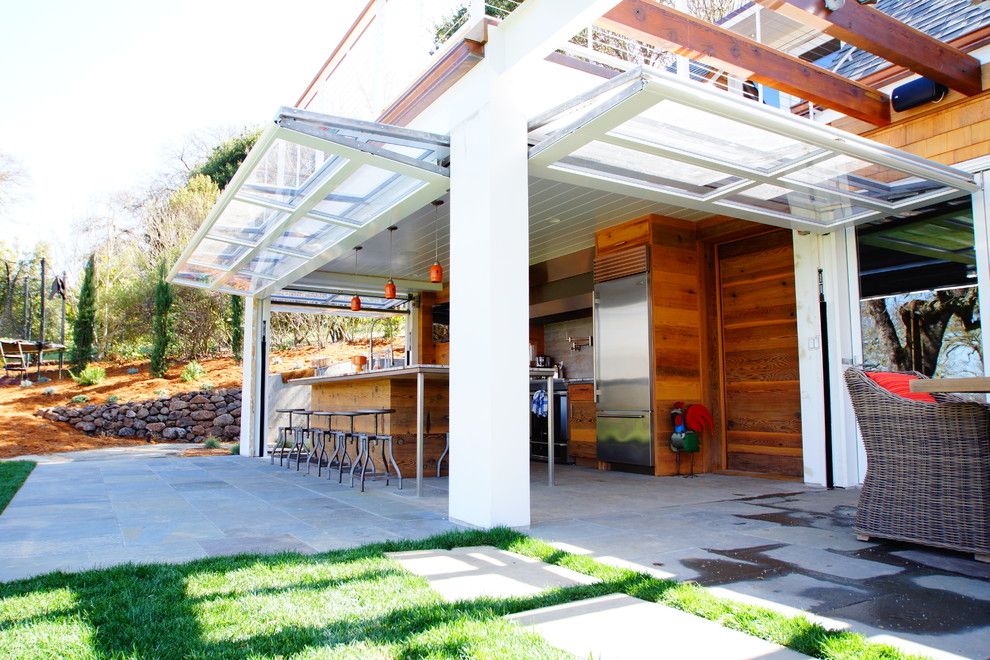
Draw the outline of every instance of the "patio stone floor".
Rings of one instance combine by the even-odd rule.
[[[558,466],[556,488],[546,487],[545,465],[532,465],[532,526],[524,531],[567,550],[665,577],[697,581],[730,598],[758,603],[790,613],[809,612],[831,626],[843,626],[923,655],[985,658],[990,650],[990,567],[963,555],[904,544],[856,542],[851,526],[858,490],[819,490],[794,483],[724,475],[660,478]],[[426,479],[424,498],[415,498],[414,481],[407,478],[403,492],[380,481],[369,482],[366,493],[269,464],[267,460],[233,457],[177,458],[178,446],[157,446],[46,455],[0,518],[0,582],[61,569],[69,571],[128,562],[180,562],[213,555],[290,550],[311,553],[390,539],[419,538],[461,527],[446,519],[447,479]]]

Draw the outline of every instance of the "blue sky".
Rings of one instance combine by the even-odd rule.
[[[177,0],[161,2],[111,0],[35,2],[0,0],[0,151],[19,160],[29,176],[18,203],[0,214],[0,239],[28,248],[40,239],[53,244],[56,260],[72,261],[86,251],[72,231],[86,218],[101,213],[102,203],[115,192],[140,187],[163,170],[191,135],[200,132],[225,132],[268,123],[281,105],[292,105],[364,5],[364,0],[311,0],[282,3],[253,0]]]

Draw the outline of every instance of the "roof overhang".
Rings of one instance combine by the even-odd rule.
[[[257,142],[169,274],[170,282],[238,295],[263,296],[280,289],[344,253],[416,209],[443,195],[448,187],[449,139],[445,136],[381,124],[327,116],[285,107]]]
[[[972,175],[787,112],[683,79],[637,68],[630,71],[530,121],[530,174],[537,176],[718,214],[803,230],[830,231],[971,193],[979,188]]]

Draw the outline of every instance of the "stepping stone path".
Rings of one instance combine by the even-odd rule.
[[[655,657],[767,658],[785,660],[807,657],[781,646],[723,627],[718,624],[666,606],[641,600],[621,593],[512,614],[506,618],[543,636],[551,645],[580,657],[607,659]],[[534,559],[488,546],[390,553],[389,557],[411,572],[424,578],[447,601],[492,597],[496,598],[535,595],[547,589],[595,583],[597,579]]]
[[[499,598],[532,596],[551,588],[592,584],[600,580],[565,568],[547,564],[535,559],[489,546],[455,548],[451,550],[434,550],[388,553],[386,554],[407,570],[426,579],[435,590],[447,601],[468,600],[484,597]]]

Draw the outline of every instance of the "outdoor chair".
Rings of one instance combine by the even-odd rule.
[[[856,513],[854,529],[861,539],[878,538],[909,542],[974,554],[979,561],[990,561],[990,410],[986,405],[967,401],[951,395],[933,395],[930,401],[912,400],[881,387],[861,369],[850,368],[844,374],[867,455],[867,470]],[[926,378],[920,374],[910,372],[913,377]]]
[[[21,343],[14,341],[2,341],[0,344],[0,357],[3,361],[3,367],[5,371],[5,375],[9,377],[11,372],[22,373],[26,372],[28,367],[27,358],[23,352]]]

